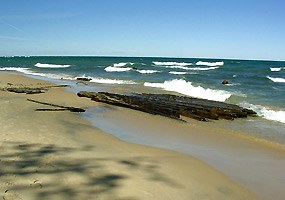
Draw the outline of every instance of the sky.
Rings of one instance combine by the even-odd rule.
[[[68,55],[121,56],[146,56],[200,58],[224,58],[247,59],[278,60],[285,60],[285,0],[8,0],[0,0],[0,56],[25,55]]]

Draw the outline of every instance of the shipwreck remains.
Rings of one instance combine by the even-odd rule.
[[[148,93],[136,94],[138,93],[127,95],[104,92],[88,92],[82,91],[76,94],[80,97],[85,97],[90,98],[94,101],[101,102],[109,104],[133,109],[145,112],[156,115],[160,115],[180,120],[182,115],[183,116],[191,118],[201,121],[209,121],[209,119],[215,120],[222,119],[233,120],[236,118],[245,118],[248,116],[256,116],[256,112],[252,110],[240,107],[236,105],[220,102],[208,100],[189,97],[184,96],[180,96],[169,94],[146,94]]]

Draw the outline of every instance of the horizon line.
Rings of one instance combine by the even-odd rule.
[[[268,61],[281,62],[285,62],[285,58],[284,60],[264,59],[257,59],[251,58],[253,59],[239,58],[223,58],[219,57],[215,58],[211,57],[184,57],[166,56],[139,56],[121,55],[16,55],[6,56],[2,55],[4,56],[0,56],[0,58],[7,57],[109,57],[134,58],[161,58],[180,59],[205,59],[216,60],[220,59],[227,60],[232,60],[251,61]]]

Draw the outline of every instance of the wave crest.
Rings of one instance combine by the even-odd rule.
[[[133,65],[136,63],[126,62],[122,62],[120,63],[114,63],[113,66],[116,67],[122,67],[128,65]]]
[[[109,66],[105,68],[105,71],[110,72],[124,72],[129,71],[133,68],[126,67],[128,68],[119,67],[115,67]]]
[[[51,64],[47,64],[37,63],[33,66],[40,68],[66,68],[72,66],[70,65],[65,65]]]
[[[278,111],[270,110],[265,108],[264,107],[261,111],[263,117],[269,120],[277,121],[283,123],[285,123],[285,111]]]
[[[201,65],[213,67],[216,66],[223,66],[224,64],[224,62],[223,61],[217,62],[211,62],[199,61],[195,64],[197,65]]]
[[[136,84],[136,83],[132,81],[122,80],[114,79],[98,78],[90,77],[92,80],[89,81],[92,82],[104,84]]]
[[[135,70],[138,72],[142,74],[149,74],[161,72],[157,70]]]
[[[182,75],[187,74],[187,72],[183,72],[175,71],[170,71],[169,74]]]
[[[267,78],[274,82],[281,83],[285,83],[285,79],[283,78],[275,78],[268,76],[267,77]]]
[[[218,66],[214,67],[190,67],[173,65],[174,66],[164,66],[165,68],[178,69],[188,70],[199,71],[204,71],[213,70],[219,68]]]
[[[0,68],[1,71],[15,71],[23,73],[25,73],[29,72],[29,68],[15,67],[3,67],[5,68]]]
[[[110,72],[124,72],[129,71],[133,68],[129,67],[123,67],[126,66],[133,65],[136,63],[126,62],[123,62],[119,63],[114,63],[113,66],[109,66],[105,68],[105,71]]]
[[[29,68],[13,67],[6,67],[4,68],[0,68],[0,70],[5,71],[15,71],[23,73],[29,75],[45,77],[53,79],[60,79],[73,80],[73,78],[72,78],[68,75],[64,74],[60,74],[44,73],[40,73],[31,71]]]
[[[247,107],[253,110],[260,116],[268,120],[275,121],[283,123],[285,123],[285,111],[281,110],[273,110],[263,106],[250,104],[246,102],[243,102],[242,105],[243,107]]]
[[[197,67],[195,68],[189,68],[189,70],[200,71],[204,71],[213,70],[218,68],[220,67],[206,67],[200,68],[202,67]]]
[[[278,67],[272,67],[269,69],[273,72],[281,71],[283,69],[281,67],[277,68]]]
[[[163,83],[152,83],[146,82],[145,81],[144,86],[152,87],[161,88],[165,90],[176,92],[190,96],[194,97],[199,98],[207,99],[217,101],[222,101],[222,102],[230,98],[231,94],[229,92],[221,90],[206,89],[200,86],[197,87],[193,86],[191,82],[188,82],[184,80],[179,79],[175,79],[170,81],[166,81]]]
[[[175,65],[177,66],[181,66],[194,65],[192,63],[188,63],[182,62],[183,63],[177,62],[164,62],[154,61],[153,63],[154,65],[163,66],[171,66]]]
[[[85,74],[82,75],[74,78],[73,80],[77,80],[77,78],[82,77],[82,78],[86,78],[90,79],[90,82],[98,83],[103,84],[137,84],[136,82],[127,80],[112,79],[99,77],[86,76]]]

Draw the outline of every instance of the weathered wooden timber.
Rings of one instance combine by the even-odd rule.
[[[69,85],[48,85],[41,87],[28,87],[24,86],[26,87],[16,86],[11,86],[14,85],[10,83],[6,84],[10,87],[1,88],[1,90],[6,91],[17,93],[35,94],[37,94],[44,93],[50,89],[48,88],[59,87],[66,87]]]
[[[233,120],[236,118],[245,118],[248,116],[256,116],[256,113],[252,110],[248,109],[232,104],[208,100],[189,97],[184,96],[180,96],[168,94],[145,94],[147,93],[126,95],[112,93],[102,92],[88,92],[82,91],[76,94],[80,97],[85,97],[90,98],[94,101],[101,102],[109,104],[133,109],[145,112],[156,115],[156,114],[176,119],[182,119],[179,117],[183,116],[195,119],[201,121],[208,121],[209,119],[216,120],[221,119]]]
[[[62,111],[69,110],[71,112],[85,112],[85,110],[81,108],[73,107],[59,105],[45,102],[35,100],[31,99],[27,99],[28,101],[44,105],[46,105],[61,108],[59,109],[52,109],[44,108],[36,109],[36,111]]]
[[[5,89],[10,92],[19,93],[34,94],[45,93],[47,89],[43,88],[38,88],[22,87],[12,87]]]

